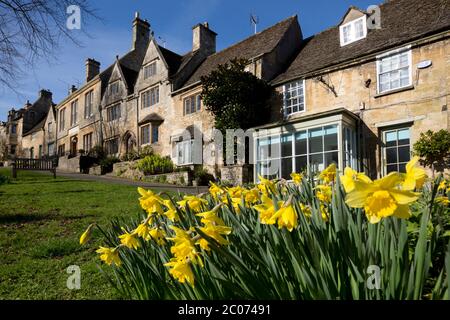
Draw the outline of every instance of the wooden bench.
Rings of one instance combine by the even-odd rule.
[[[56,159],[32,159],[20,158],[16,158],[12,165],[12,176],[14,179],[17,178],[17,171],[20,170],[43,171],[49,171],[53,173],[54,178],[56,178],[56,169],[57,165],[56,163]]]

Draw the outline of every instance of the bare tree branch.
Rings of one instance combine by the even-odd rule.
[[[17,93],[19,81],[30,67],[33,67],[37,60],[43,58],[49,61],[56,58],[60,43],[67,40],[80,46],[79,34],[87,35],[85,27],[91,19],[100,19],[87,0],[0,0],[0,86],[5,90],[11,90]],[[77,32],[67,29],[67,20],[69,16],[67,9],[71,4],[80,7],[82,22],[81,30]]]

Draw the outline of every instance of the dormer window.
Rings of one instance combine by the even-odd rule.
[[[355,20],[349,22],[341,26],[340,27],[340,40],[341,46],[344,46],[362,39],[367,36],[367,25],[366,18],[367,17],[363,16]]]
[[[156,61],[149,64],[144,67],[144,79],[150,78],[156,74]]]
[[[119,82],[118,81],[111,83],[109,86],[109,91],[110,95],[113,95],[118,93],[119,91]]]

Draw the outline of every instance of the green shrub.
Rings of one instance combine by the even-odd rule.
[[[146,175],[150,175],[173,172],[174,167],[173,163],[169,157],[162,157],[156,154],[147,156],[138,162],[138,169]]]
[[[0,185],[7,184],[9,184],[11,181],[10,177],[2,175],[0,175]]]
[[[140,156],[138,152],[133,150],[134,151],[132,151],[128,153],[123,156],[122,156],[121,160],[124,161],[132,161],[140,159]]]
[[[208,186],[210,182],[214,182],[215,180],[214,176],[207,171],[207,170],[202,167],[197,167],[199,168],[195,168],[194,173],[194,178],[198,185],[201,186]]]
[[[142,159],[143,159],[148,156],[152,156],[154,154],[152,148],[149,146],[145,146],[139,151],[138,155],[140,156],[137,158]]]
[[[109,173],[113,171],[113,164],[116,163],[120,162],[120,160],[116,157],[110,156],[101,160],[100,163],[102,174],[104,174]]]

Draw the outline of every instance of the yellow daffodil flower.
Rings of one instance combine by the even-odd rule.
[[[312,215],[311,208],[309,206],[302,203],[300,203],[300,208],[302,212],[305,216],[305,217],[310,218]]]
[[[149,232],[150,235],[153,240],[159,245],[163,245],[167,242],[165,240],[166,234],[163,229],[157,228],[152,228]]]
[[[100,254],[100,259],[106,263],[106,264],[111,265],[113,264],[117,266],[120,266],[122,262],[121,261],[118,252],[118,248],[112,248],[114,249],[104,247],[100,247],[96,252]]]
[[[163,200],[163,204],[167,207],[168,210],[163,213],[165,216],[173,222],[175,222],[179,220],[179,219],[176,206],[174,205],[170,199],[166,199],[168,200]]]
[[[211,181],[209,191],[213,198],[217,200],[219,196],[225,192],[224,189],[223,189],[214,183],[212,182]]]
[[[79,238],[80,245],[84,245],[85,244],[89,241],[91,237],[93,227],[97,224],[94,223],[94,224],[89,225],[85,232],[81,235],[80,240]]]
[[[232,229],[233,228],[221,225],[215,225],[211,223],[209,223],[199,229],[209,237],[212,238],[222,245],[226,245],[229,244],[228,240],[227,240],[221,236],[224,235],[228,235],[231,233]],[[207,251],[209,251],[210,250],[207,239],[202,238],[197,241],[196,244],[200,245],[200,247]]]
[[[177,204],[184,208],[188,205],[190,209],[195,212],[200,212],[202,209],[202,205],[206,205],[208,203],[206,200],[196,196],[185,196],[184,195],[183,200],[177,202]]]
[[[285,227],[291,232],[298,224],[298,215],[296,211],[292,205],[292,196],[286,203],[282,203],[280,207],[270,219],[268,224],[275,224],[276,221],[279,229]]]
[[[435,200],[437,203],[445,205],[449,205],[450,203],[450,202],[449,198],[445,196],[440,196],[442,197],[436,197]]]
[[[439,185],[438,187],[438,191],[444,191],[444,193],[446,193],[450,192],[450,185],[449,181],[445,180],[442,180]]]
[[[151,229],[148,225],[147,223],[142,223],[135,229],[134,234],[135,232],[138,236],[147,241],[150,240],[151,236],[150,233]]]
[[[162,214],[163,210],[161,204],[163,202],[162,198],[155,194],[150,190],[146,191],[145,189],[138,187],[138,191],[141,196],[139,199],[141,207],[145,210],[146,210],[149,215],[155,213]]]
[[[301,184],[303,177],[303,175],[299,173],[291,173],[291,175],[290,175],[294,183],[294,184],[299,185]]]
[[[399,173],[394,172],[381,179],[375,181],[371,183],[367,183],[362,181],[355,181],[355,189],[347,195],[346,202],[350,207],[357,208],[364,208],[367,217],[371,223],[377,223],[383,218],[390,216],[395,216],[399,218],[409,218],[410,214],[409,207],[408,205],[418,199],[418,194],[405,190],[401,190],[397,187],[404,181]]]
[[[252,205],[259,201],[260,197],[260,193],[258,189],[256,188],[252,188],[254,189],[246,190],[244,193],[244,200],[247,205]]]
[[[125,233],[121,235],[120,234],[119,239],[121,239],[121,243],[125,246],[131,249],[137,249],[141,246],[140,245],[138,238],[137,240],[136,233],[128,233],[125,229],[121,228],[124,232]]]
[[[402,189],[412,191],[416,189],[420,189],[423,185],[427,177],[425,170],[421,168],[416,166],[420,158],[416,156],[407,163],[406,168],[406,173],[404,176],[404,181],[402,184]]]
[[[316,195],[320,202],[327,203],[331,203],[332,195],[332,190],[331,186],[325,185],[319,185],[315,188],[316,190]]]
[[[210,211],[205,212],[196,214],[196,216],[198,216],[202,218],[201,221],[201,223],[206,224],[213,223],[217,225],[225,225],[224,221],[220,218],[217,216],[217,212],[221,205],[218,205]]]
[[[326,184],[328,184],[335,181],[336,175],[336,165],[337,164],[333,163],[330,165],[319,174],[319,179],[320,179]]]
[[[245,189],[240,186],[235,186],[237,187],[232,187],[227,189],[227,192],[231,198],[241,198],[242,196],[245,191]]]
[[[193,288],[194,286],[194,276],[192,270],[188,261],[184,260],[171,259],[170,262],[164,264],[164,266],[170,267],[169,273],[171,274],[173,278],[177,279],[180,283],[184,283],[187,281]]]
[[[256,204],[253,208],[260,213],[260,220],[262,224],[269,224],[270,220],[274,214],[275,212],[275,208],[272,199],[267,196],[264,193],[261,198],[262,202],[261,204],[257,205]]]
[[[188,259],[194,263],[197,263],[203,266],[203,262],[199,256],[194,244],[189,234],[185,231],[181,229],[174,226],[169,227],[176,232],[175,238],[166,238],[174,242],[171,248],[171,252],[177,260],[184,260]]]
[[[340,179],[346,193],[348,193],[354,190],[355,186],[355,181],[362,181],[367,183],[371,183],[373,181],[363,173],[359,173],[351,168],[347,166],[344,170],[344,175],[340,177]]]
[[[275,192],[275,184],[274,182],[269,180],[269,179],[264,178],[260,175],[258,175],[260,182],[257,186],[257,187],[263,194],[268,195],[268,191],[273,192],[271,193]]]

